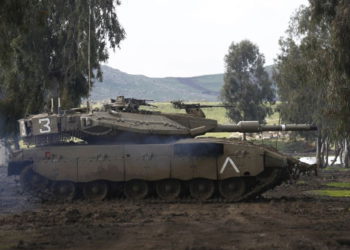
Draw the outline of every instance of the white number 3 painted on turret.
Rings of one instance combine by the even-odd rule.
[[[51,132],[50,121],[50,119],[48,118],[41,118],[43,119],[39,119],[38,121],[40,125],[40,127],[39,132],[42,133],[47,133]]]

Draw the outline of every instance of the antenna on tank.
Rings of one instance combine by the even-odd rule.
[[[55,99],[51,98],[51,113],[53,113],[54,109],[54,100]]]
[[[89,113],[91,112],[90,101],[91,83],[91,64],[90,60],[91,54],[91,34],[91,0],[89,0],[89,14],[88,37],[88,94],[87,105],[87,109]]]
[[[60,97],[58,97],[58,101],[57,112],[59,115],[61,112],[61,101]]]

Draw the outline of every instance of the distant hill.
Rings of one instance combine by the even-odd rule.
[[[217,74],[192,77],[176,77],[152,78],[142,75],[132,75],[104,65],[102,66],[103,76],[103,82],[95,82],[94,85],[91,96],[92,100],[97,101],[105,100],[111,98],[115,98],[116,96],[123,95],[127,97],[131,97],[143,99],[149,99],[157,101],[183,100],[186,101],[218,101],[219,99],[220,91],[224,83],[223,80],[223,74]]]

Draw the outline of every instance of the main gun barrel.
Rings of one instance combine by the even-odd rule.
[[[317,130],[317,127],[315,125],[305,124],[289,124],[271,125],[267,125],[261,124],[257,121],[242,121],[237,124],[231,125],[224,125],[218,124],[218,126],[211,132],[242,132],[253,133],[267,131],[306,131]]]

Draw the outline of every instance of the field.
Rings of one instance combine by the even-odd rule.
[[[226,108],[222,107],[217,107],[219,108],[203,108],[203,110],[207,118],[217,120],[219,123],[224,124],[228,124],[233,122],[227,117],[226,112]],[[156,108],[150,108],[148,107],[147,109],[155,111],[160,111],[166,113],[185,113],[185,111],[183,110],[176,109],[172,107],[171,103],[167,102],[156,102],[152,104],[158,107]],[[278,124],[278,119],[279,114],[275,111],[273,114],[266,119],[267,124]],[[200,104],[205,105],[220,105],[223,103],[215,102],[200,102]],[[273,110],[275,107],[276,109],[276,105],[272,105]]]
[[[318,176],[305,176],[295,183],[282,185],[266,193],[261,197],[248,202],[232,203],[199,203],[195,202],[185,203],[159,203],[150,201],[136,202],[121,200],[109,200],[102,202],[77,201],[70,203],[43,203],[22,193],[18,183],[14,178],[6,177],[6,169],[0,167],[0,249],[115,249],[350,249],[350,191],[349,187],[350,171],[326,170],[320,172]]]

